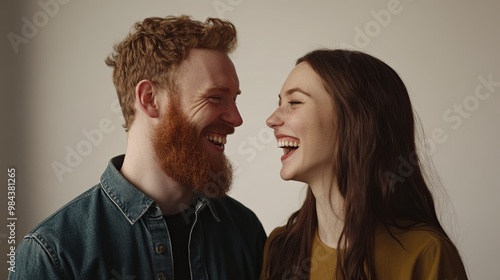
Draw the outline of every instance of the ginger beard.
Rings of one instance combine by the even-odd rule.
[[[160,123],[152,138],[153,147],[157,157],[157,160],[165,174],[179,183],[183,187],[200,192],[209,197],[218,197],[223,196],[229,191],[232,181],[232,168],[229,161],[223,152],[209,151],[204,150],[202,145],[203,141],[207,141],[187,119],[186,115],[178,109],[180,102],[172,100],[169,104],[167,115],[161,118]],[[206,128],[212,131],[227,134],[233,134],[234,128],[224,125],[213,125]]]

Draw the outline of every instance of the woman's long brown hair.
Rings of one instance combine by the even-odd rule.
[[[307,62],[321,78],[325,88],[331,95],[336,116],[335,131],[338,140],[331,145],[338,152],[333,160],[335,168],[332,172],[336,175],[339,190],[344,199],[344,226],[337,248],[344,248],[338,251],[337,279],[376,279],[376,268],[374,264],[374,240],[375,228],[377,224],[408,228],[397,223],[402,220],[411,221],[413,225],[423,224],[434,228],[448,238],[437,217],[432,195],[424,178],[421,163],[415,146],[415,123],[413,110],[406,87],[398,75],[390,66],[378,59],[365,53],[345,50],[328,50],[323,49],[313,51],[298,59],[296,63]],[[312,241],[317,228],[316,201],[309,187],[302,208],[292,214],[283,230],[279,232],[269,245],[268,258],[263,274],[265,279],[308,279],[311,261],[311,251]]]

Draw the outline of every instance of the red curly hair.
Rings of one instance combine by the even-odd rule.
[[[113,79],[125,121],[124,127],[127,132],[134,120],[135,87],[140,80],[147,79],[161,87],[173,90],[175,86],[174,77],[175,69],[185,58],[190,48],[203,48],[219,50],[228,53],[232,52],[236,47],[237,41],[237,33],[233,24],[224,20],[209,17],[204,23],[184,15],[179,17],[169,16],[164,18],[156,17],[147,18],[140,22],[135,23],[132,30],[124,40],[114,46],[114,52],[105,59],[105,63],[113,69]]]

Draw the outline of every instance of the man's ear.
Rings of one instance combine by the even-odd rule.
[[[160,92],[158,88],[149,80],[142,80],[135,86],[135,96],[137,105],[145,114],[151,118],[158,118],[160,114],[159,109],[159,100],[158,96]]]

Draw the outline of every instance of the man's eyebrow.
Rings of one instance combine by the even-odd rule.
[[[231,90],[229,88],[225,87],[221,87],[213,86],[215,87],[211,87],[206,90],[207,93],[211,91],[221,91],[225,93],[231,93]],[[240,95],[242,93],[241,90],[239,90],[234,94],[236,95]]]

